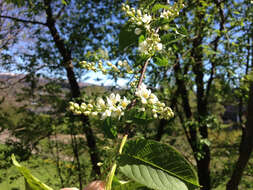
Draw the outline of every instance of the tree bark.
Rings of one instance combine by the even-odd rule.
[[[46,14],[47,16],[47,20],[46,24],[54,40],[54,42],[61,55],[63,58],[63,63],[62,63],[67,73],[68,83],[69,81],[72,97],[72,98],[76,98],[80,97],[81,94],[79,85],[75,76],[72,63],[71,51],[67,48],[60,36],[59,33],[56,28],[55,23],[56,22],[53,16],[52,11],[51,4],[51,0],[44,0]],[[90,151],[90,155],[92,164],[93,172],[94,170],[95,174],[100,175],[101,174],[100,169],[97,165],[100,159],[98,153],[96,145],[96,141],[92,131],[88,124],[88,118],[83,116],[82,117],[83,127],[84,131]]]
[[[203,80],[204,76],[203,69],[202,56],[202,48],[201,50],[200,46],[202,43],[202,38],[200,37],[201,38],[195,40],[193,44],[194,49],[192,54],[194,58],[195,61],[193,67],[193,72],[194,72],[196,76],[195,80],[197,87],[197,109],[198,115],[197,119],[199,124],[198,129],[202,139],[208,139],[208,130],[207,125],[203,124],[203,119],[204,119],[208,116],[207,105],[207,97],[205,97],[204,82]],[[201,154],[201,158],[197,157],[196,159],[198,172],[199,182],[202,187],[201,189],[204,190],[208,190],[211,188],[210,169],[210,150],[209,146],[205,144],[201,144],[201,148],[202,149],[198,150]]]
[[[208,97],[205,96],[204,78],[203,55],[203,48],[201,47],[203,40],[203,29],[205,24],[203,20],[204,16],[204,12],[196,12],[195,18],[196,17],[198,17],[198,21],[199,22],[195,23],[199,25],[195,32],[197,36],[193,41],[193,48],[191,54],[193,58],[193,71],[196,76],[195,79],[196,84],[197,88],[196,97],[197,95],[197,114],[198,112],[197,120],[199,124],[198,129],[202,139],[208,139],[208,130],[206,125],[202,124],[204,119],[208,116],[207,101]],[[201,157],[195,157],[197,162],[197,168],[198,172],[199,182],[202,187],[201,189],[203,190],[207,190],[211,189],[210,168],[210,150],[209,146],[205,144],[201,144],[201,145],[198,151],[199,152],[201,153]]]

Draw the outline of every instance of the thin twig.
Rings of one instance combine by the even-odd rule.
[[[42,25],[47,26],[47,23],[39,22],[40,21],[36,21],[32,20],[34,21],[22,19],[14,17],[4,15],[0,15],[0,18],[4,18],[13,20],[18,22],[29,23],[34,24],[38,24]]]
[[[137,87],[137,89],[140,88],[141,85],[146,71],[147,66],[151,58],[151,57],[147,59],[143,67],[142,66],[141,74]]]
[[[138,82],[137,89],[139,89],[143,81],[144,76],[146,71],[147,66],[151,58],[151,57],[147,59],[143,66],[141,70],[141,74],[140,78]],[[131,102],[127,107],[127,110],[131,109],[134,105],[135,107],[136,101],[136,99],[135,99],[132,101]]]

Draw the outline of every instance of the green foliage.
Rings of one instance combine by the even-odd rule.
[[[169,64],[169,60],[165,57],[159,54],[160,55],[155,56],[154,59],[154,63],[159,66],[167,66]]]
[[[12,158],[13,164],[16,166],[19,171],[24,177],[25,178],[26,190],[54,190],[43,183],[38,179],[33,176],[28,169],[27,169],[19,164],[15,158],[14,154],[13,153]]]
[[[159,3],[155,4],[152,8],[152,12],[156,12],[161,9],[163,9],[170,10],[170,6],[169,5],[165,5]]]
[[[134,33],[134,29],[136,29],[130,24],[128,23],[124,25],[121,29],[119,35],[119,50],[123,52],[130,48],[134,46],[137,46],[138,44],[138,39],[139,39],[137,35]]]
[[[112,186],[113,190],[143,190],[147,189],[144,185],[136,183],[137,182],[131,181],[120,181],[115,177],[113,178],[113,182]]]
[[[1,159],[0,165],[0,169],[6,169],[11,166],[11,155],[15,153],[19,159],[23,161],[28,159],[30,157],[31,153],[31,152],[23,147],[21,143],[15,142],[13,143],[7,142],[6,145],[0,144],[0,161]]]
[[[127,142],[124,149],[123,153],[119,159],[119,167],[121,172],[122,172],[131,179],[137,182],[147,186],[154,189],[159,189],[163,190],[168,189],[187,189],[194,186],[199,186],[198,181],[197,175],[192,167],[185,159],[182,155],[173,148],[171,146],[154,141],[141,139],[136,140],[132,140]]]
[[[106,118],[108,119],[105,119],[103,123],[102,128],[106,137],[113,139],[115,139],[117,136],[117,128],[115,124],[114,125],[111,118]]]

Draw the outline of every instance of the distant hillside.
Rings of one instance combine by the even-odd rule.
[[[0,101],[3,97],[5,100],[2,106],[6,107],[7,106],[21,106],[25,104],[35,104],[35,101],[31,100],[31,99],[27,101],[17,102],[18,96],[19,94],[23,93],[23,89],[27,88],[31,88],[33,85],[35,97],[37,95],[45,95],[43,88],[44,87],[50,83],[53,83],[58,85],[62,91],[67,92],[69,91],[70,87],[68,83],[68,81],[64,80],[57,79],[43,78],[42,77],[38,78],[33,78],[34,83],[30,81],[32,81],[29,75],[22,74],[4,73],[0,73]],[[79,83],[81,89],[88,95],[92,95],[92,92],[101,93],[108,91],[111,87],[104,87],[82,82],[83,83]],[[40,109],[45,110],[45,107]]]
[[[27,80],[28,81],[30,76],[28,75],[23,74],[5,73],[0,73],[0,87],[3,87],[8,85],[12,85],[21,82],[19,83],[27,84]],[[40,77],[35,79],[38,80],[38,85],[42,85],[52,81],[57,82],[62,85],[63,88],[68,88],[70,87],[68,83],[68,81],[64,80],[55,79],[45,78]],[[93,84],[81,82],[79,84],[81,88],[84,87],[92,85]]]

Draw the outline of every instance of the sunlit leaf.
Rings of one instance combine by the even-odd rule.
[[[14,154],[11,155],[13,156],[11,156],[13,164],[16,166],[20,173],[24,176],[25,180],[25,182],[26,190],[53,190],[53,189],[43,183],[38,179],[32,175],[28,169],[23,166],[19,164],[15,158]]]
[[[193,168],[183,156],[173,148],[171,146],[154,141],[142,139],[137,140],[132,140],[127,142],[124,149],[123,153],[120,157],[119,161],[120,171],[128,177],[133,180],[150,188],[160,190],[168,190],[166,189],[175,190],[182,190],[193,189],[199,186],[197,176]]]

